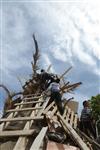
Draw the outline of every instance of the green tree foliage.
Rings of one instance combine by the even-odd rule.
[[[92,114],[95,120],[96,120],[100,119],[100,94],[99,94],[95,96],[92,96],[90,102],[91,102]]]

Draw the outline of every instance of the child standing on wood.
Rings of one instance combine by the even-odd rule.
[[[83,103],[83,107],[84,107],[81,113],[81,119],[80,117],[81,123],[81,128],[83,132],[85,132],[89,137],[89,131],[93,136],[95,139],[96,135],[95,131],[93,127],[91,114],[91,110],[89,106],[89,102],[88,101],[84,101]]]
[[[54,100],[56,104],[59,111],[62,116],[64,112],[64,110],[61,99],[60,88],[60,79],[57,78],[54,82],[51,83],[48,89],[50,89],[51,93],[51,98],[50,98],[53,102]]]
[[[42,90],[46,90],[49,86],[54,80],[54,79],[51,74],[47,73],[44,69],[41,69],[41,84],[40,82],[42,89]]]

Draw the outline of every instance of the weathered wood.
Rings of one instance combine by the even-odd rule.
[[[57,107],[56,105],[52,111],[51,110],[50,117],[52,118],[56,112],[57,111]]]
[[[23,130],[9,131],[0,131],[0,137],[7,137],[20,136],[27,136],[32,135],[35,130],[31,129],[29,130]]]
[[[57,114],[59,118],[60,120],[61,118],[62,124],[63,122],[62,127],[64,124],[65,128],[64,127],[65,131],[71,133],[68,135],[72,137],[70,138],[74,138],[72,139],[75,140],[75,141],[82,150],[89,150],[89,149],[86,144],[85,144],[81,138],[77,133],[72,127],[71,125],[66,122],[66,120],[64,120],[62,116],[58,114]]]
[[[38,135],[34,141],[30,149],[31,150],[39,150],[40,147],[45,135],[47,131],[48,127],[43,127]]]
[[[19,137],[19,138],[13,150],[19,150],[17,149],[25,150],[25,145],[26,145],[28,141],[26,143],[26,138],[22,137]],[[41,116],[43,112],[49,101],[49,98],[45,101],[44,102],[42,105],[42,109],[41,110],[37,112],[37,117]],[[30,126],[28,122],[26,124],[24,128],[24,130],[27,129],[25,130],[29,129],[29,125],[31,128],[31,126],[33,122],[33,120],[30,124]],[[34,116],[34,112],[32,112],[30,116],[30,117]],[[24,148],[23,145],[21,146],[22,141],[24,144]],[[41,99],[40,98],[40,100],[41,100]],[[37,106],[36,105],[36,107],[37,107]]]
[[[44,96],[37,96],[35,97],[29,97],[25,98],[27,97],[23,98],[23,100],[31,100],[38,99]]]
[[[45,114],[49,111],[47,110],[51,110],[49,109],[52,108],[54,106],[55,102],[54,101],[44,110],[44,114]]]
[[[77,126],[78,116],[76,113],[74,116],[73,126],[75,130]]]
[[[45,109],[48,104],[50,98],[48,97],[46,100],[46,102],[45,100],[42,106],[42,108],[37,114],[37,116],[41,116],[43,113]]]
[[[61,80],[65,75],[65,73],[66,75],[68,71],[69,72],[72,68],[72,66],[68,68],[60,77]]]
[[[50,64],[47,69],[47,72],[49,72],[51,68],[52,65]]]
[[[67,113],[68,109],[68,106],[66,106],[64,110],[63,118],[66,118]]]
[[[40,117],[34,116],[36,117],[22,117],[10,118],[6,118],[0,119],[0,122],[7,122],[20,121],[24,121],[37,120],[45,118],[42,116],[38,116]]]
[[[70,123],[71,127],[73,125],[74,113],[75,112],[71,111]]]
[[[41,93],[37,93],[33,94],[27,94],[23,96],[23,98],[28,97],[37,96],[41,96]]]
[[[70,121],[69,120],[69,118],[71,110],[69,107],[67,113],[66,118],[66,122]]]
[[[84,133],[78,129],[77,130],[81,135],[83,137],[92,144],[96,146],[96,148],[97,146],[99,150],[100,148],[100,144],[98,143],[94,140],[89,137]]]
[[[37,108],[34,107],[32,108],[28,108],[16,109],[11,109],[6,111],[7,113],[10,112],[18,112],[25,111],[29,111],[38,109],[42,109],[42,107],[35,107]]]
[[[39,101],[33,101],[20,103],[13,104],[16,106],[24,105],[31,104],[41,103],[45,101],[43,100]]]
[[[10,124],[9,123],[8,121],[5,126],[5,124],[6,123],[1,123],[0,126],[0,131],[2,131],[4,127],[6,127]],[[7,118],[12,118],[13,114],[14,116],[13,112],[9,114]],[[17,105],[15,109],[18,109],[20,107],[18,106]],[[15,112],[15,114],[16,116],[18,112]],[[20,102],[23,103],[23,102],[24,101]],[[22,108],[22,105],[21,106]]]
[[[16,150],[25,150],[26,148],[27,143],[27,139],[26,136],[23,136],[19,138],[17,142],[17,146],[15,146],[13,150],[15,150],[15,148],[18,148]]]

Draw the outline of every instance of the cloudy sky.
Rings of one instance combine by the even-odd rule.
[[[4,0],[1,2],[0,13],[1,11],[0,24],[0,35],[1,39],[0,44],[0,55],[1,61],[0,65],[1,79],[1,83],[5,84],[10,90],[15,91],[19,91],[21,87],[18,81],[17,77],[20,77],[22,80],[28,77],[32,72],[31,66],[32,56],[34,50],[34,45],[32,35],[34,33],[38,42],[41,53],[40,66],[46,69],[51,63],[52,65],[51,71],[58,73],[62,73],[71,66],[73,67],[71,71],[67,74],[67,79],[72,83],[81,81],[83,84],[75,91],[75,95],[71,95],[80,103],[80,108],[82,107],[82,103],[85,99],[97,94],[100,92],[100,56],[100,4],[99,0],[85,0],[83,3],[82,0],[58,1],[35,1],[29,0],[19,1],[13,0],[8,2]],[[0,88],[0,95],[1,93],[0,102],[0,109],[2,109],[2,105],[4,101],[3,98],[5,95],[4,91]]]

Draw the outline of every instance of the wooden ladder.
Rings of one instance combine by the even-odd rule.
[[[9,137],[18,137],[18,139],[13,149],[14,150],[19,150],[17,149],[24,150],[25,150],[26,146],[28,142],[28,141],[27,137],[32,135],[33,134],[35,130],[31,128],[35,120],[39,120],[44,118],[42,114],[47,105],[49,101],[49,98],[48,98],[45,100],[43,100],[43,96],[42,95],[38,96],[28,95],[24,97],[23,97],[21,102],[15,104],[15,109],[11,109],[6,111],[6,113],[10,113],[9,114],[7,118],[1,118],[0,121],[1,122],[0,127],[0,138]],[[7,128],[12,122],[16,122],[19,123],[20,121],[24,123],[24,128],[20,130],[7,130]],[[23,117],[19,117],[20,112],[24,114],[28,111],[29,112],[29,116],[24,115]],[[46,134],[47,129],[47,127],[45,131],[44,127],[42,132],[46,131],[45,132]]]

